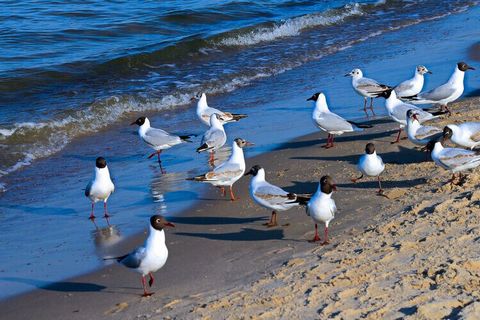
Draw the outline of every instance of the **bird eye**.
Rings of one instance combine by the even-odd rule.
[[[160,219],[156,219],[156,223],[160,223]]]

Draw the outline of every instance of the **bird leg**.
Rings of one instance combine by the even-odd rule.
[[[152,273],[150,271],[149,276],[150,278],[148,283],[151,288],[153,284],[155,279],[154,278]]]
[[[268,227],[272,227],[277,226],[277,215],[276,211],[272,211],[271,217],[269,222],[267,223],[262,224]]]
[[[383,191],[384,191],[382,188],[381,183],[380,176],[377,177],[379,186],[378,194],[383,195]]]
[[[95,203],[93,202],[92,201],[91,212],[89,219],[93,221],[94,221],[96,217],[94,215],[94,209]]]
[[[373,107],[373,102],[374,98],[371,97],[370,100],[371,98],[370,102],[370,106],[369,108],[371,111],[373,116],[375,116],[374,110]]]
[[[214,155],[214,151],[212,151],[210,152],[209,165],[213,167],[214,165],[214,160],[215,162]]]
[[[308,242],[314,242],[319,241],[321,240],[318,234],[318,227],[316,223],[315,226],[315,235],[313,239]]]
[[[329,227],[325,226],[324,233],[324,240],[321,244],[321,245],[325,245],[329,244],[328,237],[328,228]]]
[[[154,294],[152,293],[147,292],[146,287],[146,280],[144,275],[142,275],[142,283],[144,292],[142,296],[143,297],[148,297],[152,295]]]
[[[402,128],[399,128],[398,134],[396,140],[390,143],[393,144],[398,143],[400,141],[400,137],[402,130]]]
[[[104,202],[104,218],[109,218],[110,216],[108,213],[107,208],[107,204],[108,203]]]
[[[333,143],[334,136],[333,135],[329,133],[327,138],[327,142],[326,145],[322,146],[322,147],[326,149],[330,148],[334,146]]]
[[[357,178],[353,178],[350,180],[354,183],[355,183],[359,180],[363,178],[363,174],[361,174],[361,176]]]
[[[366,115],[367,120],[369,117],[369,115],[367,111],[367,97],[364,97],[364,111]]]
[[[229,187],[230,195],[230,200],[232,201],[234,201],[240,198],[237,197],[236,199],[233,192],[233,186],[231,186]]]
[[[160,157],[162,150],[159,150],[155,152],[150,155],[149,155],[148,159],[152,158],[153,156],[157,155],[158,159],[158,161],[160,168],[162,174],[165,174],[166,172],[163,167],[162,165],[161,156]]]
[[[441,110],[442,112],[445,108],[445,110],[448,114],[448,116],[451,116],[451,112],[447,105],[445,104],[446,105],[441,105]]]

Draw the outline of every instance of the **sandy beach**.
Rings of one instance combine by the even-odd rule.
[[[210,190],[196,206],[171,219],[177,225],[166,234],[170,256],[166,266],[156,273],[155,295],[142,299],[139,276],[114,264],[99,271],[51,285],[1,302],[2,319],[26,319],[35,313],[35,319],[101,319],[174,318],[178,319],[309,318],[356,318],[363,317],[385,319],[402,318],[425,319],[454,318],[460,316],[471,319],[478,318],[480,308],[477,289],[480,270],[478,243],[480,236],[480,220],[477,216],[480,196],[476,189],[480,182],[480,175],[474,170],[459,187],[448,184],[449,173],[433,164],[406,139],[395,145],[389,143],[394,139],[397,125],[386,119],[372,120],[374,127],[366,132],[338,137],[336,147],[326,150],[320,147],[325,141],[325,135],[320,132],[302,137],[282,145],[276,150],[247,160],[247,167],[258,164],[266,168],[267,180],[294,192],[314,192],[321,176],[328,173],[334,177],[339,189],[334,195],[339,211],[331,225],[331,245],[321,246],[307,242],[313,235],[313,223],[301,207],[279,214],[280,226],[269,229],[261,224],[269,218],[270,212],[254,204],[248,195],[249,178],[244,178],[235,186],[240,200],[232,203],[222,199],[216,190]],[[377,182],[373,179],[365,179],[355,184],[349,180],[358,175],[355,165],[367,142],[374,142],[387,167],[382,177],[386,197],[376,195]],[[479,98],[469,98],[452,105],[452,117],[432,121],[439,126],[454,122],[480,120]],[[124,253],[142,241],[146,235],[141,234],[122,243],[114,249]]]

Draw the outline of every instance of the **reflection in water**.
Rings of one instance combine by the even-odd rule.
[[[103,258],[109,256],[112,250],[111,249],[123,239],[118,228],[114,225],[110,225],[102,228],[97,228],[92,231],[92,238],[94,241],[97,257]]]

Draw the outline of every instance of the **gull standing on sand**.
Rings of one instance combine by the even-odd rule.
[[[144,245],[137,248],[132,252],[123,256],[115,258],[119,263],[141,274],[142,275],[143,297],[151,296],[153,293],[147,292],[146,285],[146,274],[150,278],[148,283],[151,288],[154,282],[154,278],[152,273],[157,271],[164,266],[168,257],[168,250],[165,244],[165,233],[163,229],[166,227],[175,227],[172,223],[168,222],[165,218],[159,215],[154,215],[150,217],[149,235],[144,244]]]
[[[449,139],[456,144],[466,148],[473,149],[480,145],[480,122],[467,122],[458,125],[452,124],[446,126],[443,130],[443,136],[445,139]]]
[[[253,175],[250,184],[250,194],[254,201],[265,208],[272,210],[270,221],[264,224],[268,227],[272,227],[277,226],[277,211],[285,211],[290,209],[299,205],[306,205],[310,198],[309,196],[302,195],[298,195],[294,193],[290,193],[285,191],[279,187],[268,183],[265,179],[265,170],[256,164],[244,175]]]
[[[427,74],[432,74],[432,72],[428,70],[424,65],[420,65],[416,67],[414,77],[402,82],[393,88],[399,98],[413,96],[421,92],[424,85],[424,74],[429,73]]]
[[[464,90],[464,78],[466,70],[474,70],[476,69],[468,65],[464,62],[458,62],[453,73],[445,84],[426,92],[419,93],[419,94],[404,98],[415,104],[437,104],[441,105],[442,109],[444,108],[450,113],[447,104],[456,100],[461,96]]]
[[[202,175],[186,179],[188,180],[211,183],[214,186],[221,188],[222,196],[226,195],[225,187],[229,187],[230,191],[230,200],[235,201],[236,199],[233,192],[233,184],[244,175],[246,166],[244,157],[243,148],[254,144],[241,138],[236,138],[233,143],[232,148],[232,153],[229,159],[215,168],[211,171]]]
[[[248,116],[244,114],[233,114],[228,112],[224,112],[219,110],[215,108],[209,107],[207,103],[207,98],[205,93],[201,93],[197,103],[196,113],[201,122],[206,125],[210,125],[210,117],[214,114],[218,114],[220,122],[223,124],[230,122],[235,122]],[[194,100],[198,97],[194,97],[190,100]]]
[[[427,145],[430,140],[439,138],[442,134],[442,130],[440,128],[432,126],[424,126],[420,124],[418,117],[420,115],[415,111],[417,110],[409,109],[406,114],[407,118],[407,122],[406,129],[408,139],[414,144],[423,146]]]
[[[312,118],[316,126],[320,129],[328,133],[327,143],[323,148],[329,148],[334,146],[334,135],[340,135],[346,132],[361,131],[365,128],[370,128],[373,126],[369,125],[359,124],[352,121],[349,121],[330,111],[327,104],[325,95],[322,93],[316,93],[306,100],[308,101],[312,100],[316,103],[312,114]]]
[[[194,135],[189,135],[179,136],[171,134],[161,129],[154,128],[150,126],[150,120],[146,117],[140,117],[135,121],[130,124],[135,126],[135,124],[139,126],[138,133],[141,138],[144,142],[155,150],[155,152],[148,156],[149,159],[156,155],[158,156],[158,160],[162,173],[166,173],[163,169],[161,160],[160,155],[163,150],[168,149],[178,144],[186,142],[192,142],[187,139]]]
[[[336,192],[336,186],[333,182],[333,180],[330,176],[326,175],[321,178],[318,189],[311,199],[307,205],[307,215],[311,216],[315,223],[315,235],[311,242],[321,241],[318,232],[318,228],[317,224],[322,222],[325,224],[324,235],[324,240],[321,245],[329,244],[328,239],[328,227],[330,222],[334,217],[337,210],[334,200],[330,198],[335,190]]]
[[[107,209],[107,201],[110,196],[114,191],[114,185],[110,177],[109,169],[108,169],[106,160],[102,157],[98,157],[96,160],[95,175],[93,180],[88,183],[85,190],[85,196],[91,200],[91,213],[89,219],[93,221],[95,219],[94,212],[94,207],[96,202],[100,201],[104,201],[104,216],[108,221],[109,215]]]
[[[202,138],[200,147],[195,150],[199,153],[205,151],[210,151],[210,157],[209,162],[213,167],[214,163],[214,152],[220,148],[225,144],[227,139],[225,131],[223,125],[219,119],[219,114],[212,114],[210,117],[210,127],[204,134]]]
[[[385,165],[381,157],[377,155],[374,144],[372,143],[368,143],[365,148],[365,154],[361,156],[357,165],[358,169],[361,173],[361,177],[351,179],[352,182],[355,183],[359,180],[365,175],[373,177],[377,177],[378,182],[379,186],[378,194],[383,194],[383,190],[381,184],[380,178],[380,174],[384,171]]]
[[[455,179],[455,175],[458,171],[459,175],[458,178],[461,183],[462,176],[461,172],[470,169],[474,168],[480,165],[480,153],[475,151],[458,148],[447,148],[443,147],[442,142],[433,140],[427,144],[426,150],[431,151],[431,156],[434,162],[439,166],[452,172],[452,176],[451,183],[454,183]]]
[[[363,77],[363,72],[359,69],[354,69],[349,73],[345,74],[345,77],[349,76],[352,77],[352,85],[354,90],[360,95],[364,97],[364,111],[368,119],[367,104],[367,99],[370,98],[370,105],[369,109],[371,110],[373,115],[375,115],[373,108],[373,99],[379,96],[382,92],[392,88],[387,85],[381,84],[374,80],[369,78]]]
[[[399,142],[402,129],[407,123],[407,112],[410,110],[414,110],[417,115],[417,119],[419,123],[436,118],[441,114],[444,114],[444,112],[438,112],[430,113],[419,108],[415,106],[404,102],[398,99],[395,90],[388,90],[384,92],[380,95],[386,99],[385,106],[390,117],[395,121],[400,124],[398,134],[396,140],[390,143],[397,143]]]

